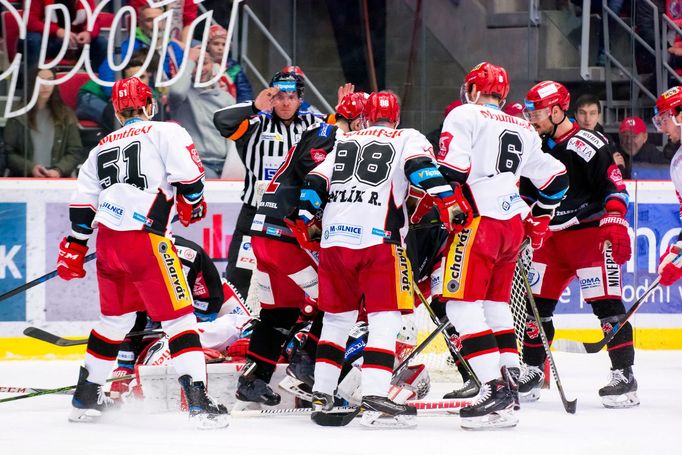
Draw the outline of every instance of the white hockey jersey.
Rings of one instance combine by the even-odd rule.
[[[682,222],[682,145],[676,152],[671,161],[670,168],[670,173],[671,179],[675,189],[678,200],[680,203],[680,219]]]
[[[540,191],[552,182],[555,176],[566,172],[564,165],[541,149],[541,139],[530,123],[522,119],[505,114],[497,107],[485,105],[466,104],[456,108],[449,113],[444,122],[439,145],[438,163],[449,170],[462,175],[467,175],[466,182],[471,191],[478,214],[500,220],[510,219],[518,214],[525,218],[529,211],[529,207],[519,195],[518,184],[520,176],[527,177]]]
[[[334,148],[323,162],[310,172],[308,179],[318,176],[325,180],[328,197],[322,219],[322,232],[321,247],[341,246],[352,249],[360,249],[384,243],[395,243],[403,246],[408,226],[408,219],[405,205],[410,179],[417,184],[423,183],[429,193],[436,194],[452,190],[437,170],[432,146],[422,134],[413,129],[395,129],[379,126],[374,126],[361,131],[346,133],[340,136]]]
[[[170,222],[176,213],[175,204],[176,191],[194,201],[203,193],[204,170],[189,133],[178,124],[139,120],[129,122],[122,128],[101,139],[97,146],[92,149],[79,174],[76,191],[71,200],[70,213],[74,235],[87,236],[98,222],[114,230],[123,231],[142,229],[162,235],[170,234]]]

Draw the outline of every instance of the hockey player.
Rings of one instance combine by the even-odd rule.
[[[295,219],[301,186],[307,173],[324,160],[335,144],[338,136],[343,133],[361,129],[360,118],[367,97],[366,93],[353,93],[345,96],[336,109],[336,125],[317,124],[305,131],[300,140],[288,153],[283,164],[273,177],[260,202],[251,227],[252,245],[257,261],[257,277],[261,309],[259,321],[254,328],[247,356],[249,361],[240,377],[236,395],[239,400],[259,402],[269,405],[279,404],[280,396],[272,390],[268,384],[273,374],[284,343],[300,314],[300,310],[306,303],[306,295],[313,299],[318,297],[317,263],[315,259],[299,245],[296,235],[301,231],[292,225],[290,219]],[[298,356],[314,357],[321,324],[321,314],[312,329],[305,347]],[[301,367],[309,365],[303,375],[312,378],[312,361],[296,360]],[[302,239],[303,248],[316,250],[320,247]]]
[[[304,92],[304,80],[294,73],[278,72],[273,77],[268,88],[261,91],[254,101],[239,103],[217,111],[214,115],[214,123],[219,132],[225,137],[236,142],[238,153],[246,168],[246,173],[242,198],[244,203],[237,219],[234,233],[228,251],[228,263],[226,271],[226,278],[233,283],[244,298],[248,298],[249,287],[252,271],[239,261],[250,247],[249,233],[256,211],[256,182],[260,180],[271,180],[284,161],[289,149],[300,140],[302,133],[311,125],[322,122],[321,117],[309,112],[299,111]]]
[[[570,96],[564,85],[551,81],[544,81],[529,89],[525,101],[525,116],[543,138],[543,151],[564,163],[570,180],[570,189],[561,202],[546,234],[533,244],[534,253],[531,267],[532,289],[541,319],[536,321],[529,310],[523,346],[523,360],[530,367],[520,380],[519,391],[524,400],[537,400],[544,377],[542,366],[546,357],[536,325],[541,322],[551,344],[554,335],[553,313],[562,292],[577,275],[580,281],[582,295],[600,321],[603,330],[608,331],[613,324],[618,324],[626,311],[622,301],[621,273],[620,266],[631,258],[631,242],[625,217],[628,205],[628,195],[619,169],[613,161],[607,141],[602,134],[581,128],[566,116],[570,101]],[[637,384],[632,371],[634,356],[632,326],[627,322],[608,345],[608,352],[611,362],[611,382],[598,391],[605,407],[628,407],[640,404],[636,394]],[[539,194],[522,179],[521,194],[532,201]]]
[[[369,126],[366,130],[343,134],[326,160],[307,175],[301,195],[299,215],[308,225],[321,216],[322,232],[319,272],[320,285],[319,306],[325,313],[316,359],[312,419],[321,424],[327,418],[323,415],[333,407],[333,395],[337,385],[344,357],[347,337],[358,316],[359,303],[363,295],[368,320],[369,332],[362,372],[362,394],[363,424],[368,425],[413,425],[416,408],[396,403],[387,398],[395,357],[396,337],[400,329],[401,311],[410,311],[413,305],[411,268],[403,248],[407,225],[406,200],[409,182],[423,188],[437,199],[444,221],[450,226],[454,213],[466,212],[467,208],[460,191],[453,192],[436,167],[431,146],[423,135],[413,129],[395,129],[399,122],[400,108],[396,96],[387,92],[370,94],[364,114]],[[379,422],[378,417],[387,417],[389,422]]]
[[[446,256],[443,274],[442,297],[447,300],[446,313],[452,324],[460,333],[463,355],[482,383],[477,401],[460,411],[462,428],[508,427],[515,426],[518,420],[514,412],[517,405],[513,391],[520,372],[517,346],[509,302],[514,271],[524,233],[536,244],[542,236],[568,186],[565,167],[557,160],[542,152],[540,139],[528,121],[503,113],[501,109],[509,92],[508,76],[504,68],[485,62],[473,68],[465,77],[461,92],[468,103],[453,110],[445,119],[441,135],[438,159],[442,173],[449,181],[462,186],[473,208],[474,218],[471,225],[453,238]],[[520,176],[528,177],[538,190],[538,200],[532,207],[524,228],[524,220],[530,211],[518,193],[517,183]]]
[[[195,222],[207,215],[203,195],[203,168],[191,138],[178,124],[149,121],[155,110],[151,89],[135,77],[117,81],[113,87],[112,100],[117,117],[123,128],[103,138],[90,153],[80,172],[77,187],[70,206],[71,234],[60,243],[57,273],[64,279],[82,278],[85,274],[83,267],[89,237],[97,226],[97,274],[102,315],[98,326],[91,331],[86,354],[72,402],[71,422],[91,421],[113,404],[103,393],[102,388],[114,365],[120,344],[135,322],[136,312],[146,310],[153,319],[160,321],[170,340],[170,350],[180,383],[187,396],[190,418],[199,428],[223,427],[228,424],[226,408],[214,402],[205,392],[206,370],[190,293],[174,246],[170,238],[170,222],[176,211],[184,226]]]
[[[679,143],[682,135],[682,86],[676,86],[661,94],[657,100],[653,122],[657,130],[667,135],[671,142]],[[660,285],[669,286],[682,277],[682,263],[673,263],[674,259],[682,252],[682,230],[676,242],[668,247],[660,260],[658,271],[661,277]],[[680,219],[682,219],[682,148],[679,148],[671,160],[670,171],[671,178],[680,204]]]

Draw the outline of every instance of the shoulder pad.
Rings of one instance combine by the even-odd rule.
[[[570,138],[566,146],[567,150],[575,152],[577,154],[587,162],[589,162],[596,154],[598,150],[607,145],[603,138],[592,132],[585,130],[579,130],[574,136]]]

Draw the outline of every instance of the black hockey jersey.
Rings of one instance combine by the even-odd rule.
[[[594,226],[605,215],[605,203],[612,199],[619,200],[627,210],[628,204],[628,194],[620,171],[613,160],[611,147],[606,139],[601,133],[580,128],[576,122],[569,132],[557,139],[545,138],[542,145],[543,151],[550,154],[565,165],[570,182],[568,191],[558,207],[550,225],[551,230],[555,231],[571,228]],[[520,184],[520,194],[529,202],[536,201],[539,192],[528,179],[522,178]]]
[[[273,177],[258,206],[251,228],[251,235],[264,236],[295,243],[297,242],[291,231],[284,222],[284,218],[295,220],[301,188],[305,177],[308,173],[324,160],[328,153],[333,149],[339,127],[324,123],[312,126],[303,133],[299,142],[289,150],[284,162]]]
[[[178,236],[174,236],[174,242],[178,256],[182,264],[184,274],[187,279],[188,285],[191,289],[195,308],[195,313],[208,314],[217,314],[220,310],[224,301],[224,293],[221,278],[219,272],[206,251],[197,244],[185,238]]]

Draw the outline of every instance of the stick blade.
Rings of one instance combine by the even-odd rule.
[[[29,337],[36,339],[55,345],[64,347],[81,345],[83,344],[87,344],[87,340],[68,340],[55,335],[36,327],[27,327],[23,332],[23,334]]]
[[[314,411],[311,415],[311,420],[321,426],[346,426],[360,413],[361,407],[358,407],[352,410],[340,412],[326,412]]]
[[[585,343],[573,340],[561,339],[556,339],[552,341],[551,347],[556,350],[562,352],[577,353],[588,353],[585,346]]]
[[[564,407],[567,413],[571,414],[575,414],[576,413],[577,405],[577,399],[575,399],[571,401],[565,401],[564,403]]]

